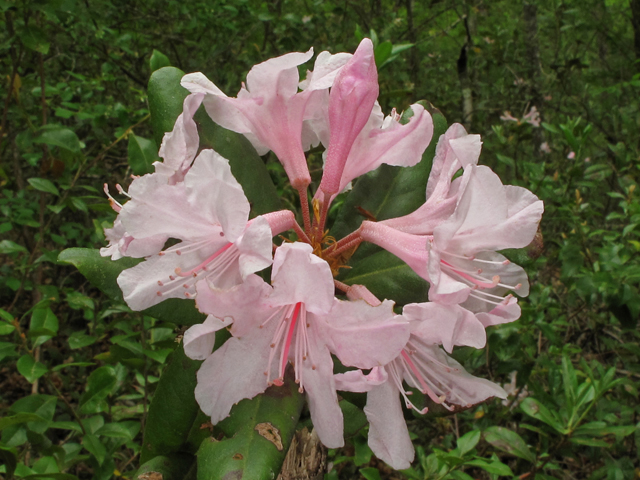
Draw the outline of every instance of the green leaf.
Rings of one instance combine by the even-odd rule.
[[[506,428],[494,426],[489,428],[485,431],[484,438],[486,441],[498,449],[521,458],[535,464],[536,457],[524,440],[516,433]]]
[[[59,326],[59,322],[52,310],[48,307],[44,308],[35,308],[32,313],[30,321],[29,333],[33,340],[33,344],[34,348],[43,344],[57,334]]]
[[[352,437],[362,430],[368,423],[366,416],[362,410],[348,401],[343,399],[339,404],[343,413],[344,423],[344,435],[346,439]]]
[[[181,344],[171,355],[166,368],[162,374],[148,412],[144,434],[141,456],[141,463],[145,463],[159,455],[167,455],[178,451],[188,438],[189,432],[199,410],[194,394],[196,383],[196,373],[202,362],[189,359],[185,354]],[[220,331],[216,336],[216,343],[221,343],[224,336]]]
[[[373,467],[369,467],[365,468],[359,469],[359,473],[367,480],[382,480],[378,469]]]
[[[155,143],[161,145],[164,134],[172,130],[177,117],[182,113],[183,103],[189,92],[180,85],[180,80],[185,73],[174,67],[166,66],[153,72],[150,78],[148,86],[148,94],[151,117],[151,123],[153,128]]]
[[[498,461],[487,461],[487,460],[478,458],[478,459],[473,460],[465,462],[465,465],[469,465],[478,467],[488,472],[488,473],[495,474],[501,476],[508,476],[512,477],[514,475],[510,468],[506,465]]]
[[[139,469],[132,478],[155,478],[150,475],[153,471],[161,475],[162,480],[182,480],[188,478],[191,469],[195,468],[195,456],[182,453],[178,453],[165,456],[157,456],[141,465]],[[143,476],[147,473],[147,477]]]
[[[41,363],[37,361],[30,355],[24,355],[18,360],[16,365],[19,373],[26,378],[29,383],[33,383],[34,382],[48,371],[47,367]]]
[[[428,289],[428,283],[420,277],[404,262],[387,251],[380,251],[359,261],[355,262],[353,267],[340,280],[349,285],[356,284],[363,284],[375,295],[380,298],[393,298],[397,305],[403,305],[414,302],[422,302],[426,300]]]
[[[150,69],[152,73],[161,68],[166,67],[171,65],[169,58],[161,52],[155,49],[154,49],[150,58]]]
[[[21,477],[23,480],[27,479],[28,480],[32,479],[34,480],[41,479],[64,480],[79,480],[75,475],[64,473],[40,473],[38,474],[29,475]]]
[[[142,175],[154,172],[153,162],[159,160],[158,153],[158,148],[153,140],[148,139],[131,134],[128,139],[128,161],[133,173],[136,175]]]
[[[22,29],[18,34],[19,38],[26,47],[45,55],[48,53],[50,46],[46,33],[42,30],[36,27],[28,26]]]
[[[42,191],[47,193],[51,193],[59,197],[59,192],[55,185],[50,181],[46,179],[38,178],[33,177],[27,180],[29,184],[37,190]]]
[[[72,350],[82,348],[91,345],[97,341],[97,338],[95,337],[83,334],[74,335],[70,336],[68,340],[70,349]]]
[[[203,442],[198,452],[198,480],[218,480],[232,478],[260,479],[277,477],[291,441],[304,403],[304,396],[298,393],[298,387],[291,375],[287,374],[283,386],[272,386],[263,393],[249,400],[243,400],[233,408],[230,417],[217,424],[225,433],[234,437],[219,441],[212,438]]]
[[[81,442],[85,449],[95,457],[99,465],[103,463],[107,454],[106,447],[102,443],[99,438],[95,435],[84,435]]]
[[[40,419],[35,419],[27,423],[27,428],[33,432],[43,434],[48,428],[50,423],[53,419],[57,402],[57,398],[49,395],[31,395],[17,400],[11,407],[11,411],[18,413],[33,413],[40,417]]]
[[[521,409],[528,415],[547,424],[562,434],[567,434],[566,430],[554,414],[544,405],[537,400],[531,397],[527,397],[520,405]]]
[[[5,473],[7,480],[11,480],[15,471],[17,464],[17,453],[16,449],[12,448],[5,447],[0,444],[0,464],[5,465]]]
[[[40,135],[33,140],[34,143],[44,143],[50,146],[56,146],[74,153],[80,152],[81,148],[80,142],[76,134],[72,130],[56,125],[50,125],[40,128]]]
[[[0,254],[9,254],[22,252],[23,253],[29,252],[25,247],[14,242],[9,240],[2,240],[0,243]]]
[[[375,63],[379,69],[387,60],[390,56],[392,52],[393,45],[388,39],[377,46],[374,51]]]
[[[604,448],[608,448],[612,445],[603,440],[593,438],[579,437],[572,437],[568,440],[572,443],[579,445],[583,445],[587,446]]]
[[[12,425],[20,424],[30,422],[38,422],[45,421],[43,418],[36,414],[32,413],[19,413],[12,416],[0,418],[0,431]]]
[[[92,372],[87,381],[87,385],[85,393],[81,397],[79,403],[79,411],[84,414],[100,413],[103,410],[101,404],[111,392],[117,381],[116,373],[114,368],[110,366],[103,366]]]
[[[58,257],[58,262],[67,263],[73,265],[94,285],[114,300],[123,302],[122,293],[116,279],[123,270],[133,267],[141,261],[140,259],[124,258],[114,261],[107,257],[100,256],[99,250],[76,248],[63,250]],[[143,311],[143,313],[152,317],[180,325],[191,325],[203,322],[206,316],[197,310],[193,301],[184,299],[168,299],[161,303]]]
[[[480,439],[481,433],[479,430],[474,430],[467,433],[458,439],[457,444],[457,448],[460,452],[460,455],[463,456],[467,453],[475,448]]]
[[[105,424],[94,433],[98,436],[102,436],[114,438],[124,438],[129,440],[133,440],[140,430],[140,422],[130,421],[129,422],[111,423]]]

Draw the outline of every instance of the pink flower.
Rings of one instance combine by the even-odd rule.
[[[292,185],[297,189],[305,187],[311,182],[303,149],[302,129],[304,120],[314,117],[315,111],[307,111],[307,105],[316,92],[330,87],[336,72],[347,60],[342,54],[332,61],[331,56],[319,55],[318,69],[306,85],[306,90],[298,92],[299,75],[297,67],[311,58],[313,54],[313,48],[305,53],[295,52],[271,59],[254,66],[247,75],[247,82],[242,87],[236,98],[229,98],[201,73],[192,73],[183,77],[181,84],[191,92],[205,94],[204,103],[207,112],[214,121],[223,127],[245,135],[261,156],[272,150],[284,166]],[[306,146],[313,142],[306,136],[305,141]],[[318,105],[315,101],[310,105]]]
[[[337,75],[330,93],[329,102],[329,124],[331,133],[322,180],[319,188],[326,194],[333,195],[339,193],[342,175],[351,149],[357,137],[368,122],[379,91],[377,74],[372,41],[364,38],[353,56]]]
[[[147,241],[161,247],[170,238],[181,241],[148,258],[138,265],[122,272],[118,278],[126,302],[133,310],[142,310],[169,298],[191,298],[196,294],[195,283],[205,277],[220,288],[228,288],[241,282],[246,276],[271,265],[272,236],[291,227],[294,220],[291,212],[277,212],[248,221],[250,207],[240,185],[231,174],[228,161],[212,150],[203,150],[184,177],[184,181],[170,186],[158,174],[146,175],[133,182],[129,191],[132,199],[123,206],[119,216],[125,231],[139,242]]]
[[[387,301],[375,308],[363,301],[347,302],[335,299],[333,279],[329,264],[312,254],[311,245],[296,243],[279,246],[273,259],[272,288],[255,275],[249,276],[243,284],[226,291],[211,289],[207,282],[199,282],[197,303],[200,310],[221,320],[207,319],[208,325],[191,327],[185,334],[185,351],[191,358],[206,359],[199,370],[196,397],[203,412],[210,416],[214,424],[227,416],[234,403],[261,393],[269,386],[282,384],[287,365],[291,363],[301,392],[306,392],[313,423],[322,442],[330,448],[343,446],[343,420],[334,385],[332,352],[345,364],[364,369],[387,363],[396,357],[407,341],[409,333],[408,324],[393,314],[393,302]],[[211,354],[214,330],[230,323],[233,336],[220,348]]]
[[[400,400],[401,395],[407,407],[426,414],[427,408],[421,409],[410,400],[412,392],[403,385],[403,380],[410,387],[416,389],[451,411],[456,406],[467,408],[493,397],[506,398],[506,392],[500,387],[487,380],[472,376],[457,362],[446,354],[437,345],[441,343],[478,345],[483,336],[476,326],[476,333],[471,330],[462,335],[458,324],[448,325],[446,321],[438,322],[440,326],[434,329],[434,323],[415,316],[413,311],[403,315],[411,321],[411,335],[407,344],[398,357],[383,367],[373,368],[367,376],[359,369],[335,376],[337,388],[345,391],[368,392],[366,405],[364,410],[370,424],[369,433],[369,445],[375,455],[386,462],[395,469],[409,468],[414,456],[414,450],[405,421]],[[421,310],[426,304],[408,306],[404,308]]]
[[[452,124],[445,133],[439,139],[426,189],[426,202],[415,211],[405,216],[393,218],[379,222],[385,225],[404,232],[420,235],[432,235],[435,227],[451,216],[457,204],[461,177],[453,181],[453,176],[457,171],[470,165],[476,165],[479,158],[482,143],[479,135],[469,135],[461,124]]]
[[[503,185],[497,175],[486,166],[471,166],[466,169],[462,179],[461,192],[454,214],[434,229],[433,239],[426,245],[429,251],[428,276],[432,286],[429,293],[430,300],[450,304],[464,303],[469,297],[482,301],[489,308],[502,303],[505,291],[514,290],[521,296],[528,295],[528,282],[526,274],[522,268],[509,262],[506,258],[494,251],[510,248],[521,248],[526,246],[534,239],[543,210],[543,203],[528,190],[520,187]]]

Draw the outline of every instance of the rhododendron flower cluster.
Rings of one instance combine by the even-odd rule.
[[[186,74],[181,83],[190,93],[172,131],[165,134],[155,172],[132,180],[124,206],[109,197],[118,215],[113,227],[105,232],[110,245],[102,250],[103,256],[145,258],[140,264],[124,271],[117,279],[129,307],[140,311],[169,298],[191,298],[207,319],[184,332],[183,344],[187,356],[203,361],[197,376],[196,400],[214,424],[228,416],[233,404],[284,384],[285,375],[291,375],[308,401],[311,418],[321,442],[332,448],[343,446],[343,419],[337,391],[368,392],[365,412],[370,423],[369,443],[374,453],[395,468],[407,468],[415,456],[403,413],[403,404],[425,414],[426,409],[411,400],[415,389],[451,411],[507,395],[499,385],[472,375],[450,356],[455,346],[485,347],[487,327],[516,320],[521,314],[516,296],[527,296],[529,283],[525,271],[498,252],[505,249],[526,247],[534,238],[544,208],[540,199],[524,188],[504,185],[488,167],[478,165],[482,140],[455,123],[438,139],[423,205],[405,216],[378,221],[364,220],[358,229],[336,242],[327,231],[328,210],[338,194],[363,175],[385,164],[408,168],[419,163],[434,134],[433,116],[420,104],[413,105],[407,122],[394,110],[385,118],[377,101],[379,90],[372,42],[365,38],[354,54],[321,52],[302,82],[297,67],[313,58],[313,50],[276,57],[253,67],[235,99],[226,95],[201,73]],[[261,155],[271,150],[283,166],[293,189],[299,192],[301,213],[283,210],[251,218],[251,206],[225,158],[211,149],[199,150],[198,128],[192,117],[202,104],[214,123],[245,136]],[[378,299],[363,285],[347,285],[335,279],[361,242],[371,242],[399,258],[430,285],[427,301],[396,307],[392,298]],[[305,150],[323,145],[325,166],[319,185],[312,185]],[[214,352],[216,331],[228,328],[232,336]],[[349,370],[334,371],[334,358]],[[280,238],[287,230],[292,240]]]

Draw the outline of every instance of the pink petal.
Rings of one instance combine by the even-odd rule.
[[[164,162],[155,162],[156,171],[175,178],[168,183],[175,183],[182,180],[186,172],[190,166],[196,155],[199,147],[199,137],[197,127],[193,120],[193,116],[201,104],[204,96],[201,92],[196,94],[192,94],[185,98],[184,103],[183,112],[176,121],[172,131],[165,134],[159,152],[159,156],[163,158]]]
[[[266,268],[272,264],[272,230],[267,219],[261,216],[251,221],[235,244],[240,253],[239,261],[240,273],[245,279],[248,275]]]
[[[332,308],[335,289],[331,270],[327,262],[312,254],[312,247],[305,243],[296,242],[294,243],[285,243],[277,249],[274,257],[272,273],[272,283],[274,290],[268,301],[269,305],[274,306],[292,305],[299,302],[303,302],[307,311],[319,314],[325,314]]]
[[[209,314],[204,323],[194,325],[185,331],[183,338],[183,343],[185,354],[190,358],[196,360],[205,360],[212,352],[215,342],[215,333],[219,330],[227,326],[231,323],[230,319],[223,321]]]
[[[427,243],[431,237],[410,234],[399,231],[380,222],[363,221],[361,228],[361,235],[364,240],[375,244],[383,248],[404,261],[420,276],[429,281],[429,275],[427,270],[427,266],[429,259],[427,251]]]
[[[337,194],[340,190],[340,181],[348,155],[356,138],[369,119],[375,101],[379,90],[372,41],[364,38],[353,56],[337,75],[330,93],[329,118],[331,138],[327,152],[327,157],[320,188],[325,194]]]
[[[372,389],[367,396],[367,401],[364,411],[370,424],[368,444],[375,455],[397,470],[409,468],[414,457],[414,448],[410,438],[400,401],[398,389],[390,381]]]
[[[268,363],[269,345],[275,324],[263,330],[256,329],[251,333],[241,338],[232,337],[226,341],[224,345],[211,354],[204,362],[197,373],[197,385],[195,391],[195,397],[202,411],[211,417],[211,421],[214,425],[228,416],[233,405],[246,398],[251,398],[265,391],[268,386],[267,378],[264,374],[265,367]]]
[[[385,119],[384,124],[377,126],[367,123],[356,139],[349,153],[340,182],[340,190],[344,189],[349,182],[359,176],[377,168],[382,164],[398,166],[412,166],[416,164],[422,159],[422,155],[429,144],[433,134],[433,122],[430,114],[420,104],[415,104],[410,106],[414,114],[406,125],[401,125],[398,120],[390,116]]]
[[[479,321],[486,327],[500,324],[509,323],[518,319],[521,315],[521,309],[517,302],[517,298],[511,297],[504,302],[487,312],[483,312],[476,315]]]
[[[412,334],[419,337],[429,344],[442,344],[446,351],[451,352],[454,345],[469,346],[476,348],[483,348],[486,343],[486,333],[483,325],[472,312],[458,305],[443,305],[433,302],[429,303],[413,304],[406,305],[403,309],[403,316],[411,322]]]
[[[225,240],[217,241],[213,240],[198,247],[200,248],[190,248],[190,242],[183,242],[174,247],[173,252],[152,256],[136,266],[123,271],[119,276],[117,280],[128,306],[135,311],[143,310],[159,303],[168,298],[192,298],[195,294],[195,278],[191,276],[183,277],[176,274],[176,268],[186,272],[199,265],[223,246]],[[228,269],[223,276],[216,278],[219,286],[226,287],[239,283],[241,279],[236,263],[235,268]],[[178,255],[174,252],[183,248],[186,252]]]
[[[231,330],[232,334],[237,337],[244,337],[255,327],[263,322],[273,312],[263,304],[273,289],[257,275],[249,275],[243,283],[224,290],[213,288],[205,281],[198,282],[196,286],[197,292],[196,303],[199,310],[205,314],[212,315],[229,323],[233,323]]]
[[[192,167],[185,177],[185,185],[187,189],[189,204],[211,223],[221,225],[226,240],[233,243],[242,233],[245,229],[250,209],[250,205],[239,183],[232,174],[228,160],[212,150],[203,150],[196,159]]]
[[[371,369],[370,373],[366,375],[360,370],[354,370],[339,374],[334,375],[334,378],[337,390],[341,391],[358,392],[369,392],[375,387],[388,381],[388,376],[384,367],[375,367]]]
[[[408,341],[410,331],[409,324],[393,313],[393,301],[385,300],[380,306],[374,307],[362,300],[352,301],[341,301],[336,299],[333,307],[327,315],[318,318],[318,329],[326,340],[330,350],[339,358],[344,365],[367,369],[388,363],[398,356]]]
[[[312,421],[322,443],[329,448],[338,448],[344,446],[343,429],[343,415],[339,406],[333,374],[333,362],[326,346],[320,342],[318,333],[312,331],[309,337],[310,343],[310,361],[302,362],[304,386],[306,392]]]
[[[342,67],[351,59],[352,55],[347,53],[343,53],[331,54],[327,51],[323,51],[316,58],[313,71],[308,71],[306,79],[299,84],[300,89],[305,90],[320,90],[327,89],[332,86],[336,76]]]

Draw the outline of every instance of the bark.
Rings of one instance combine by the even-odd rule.
[[[326,471],[326,448],[321,444],[315,431],[309,432],[306,427],[296,433],[291,444],[283,465],[281,472],[277,480],[322,480]]]

